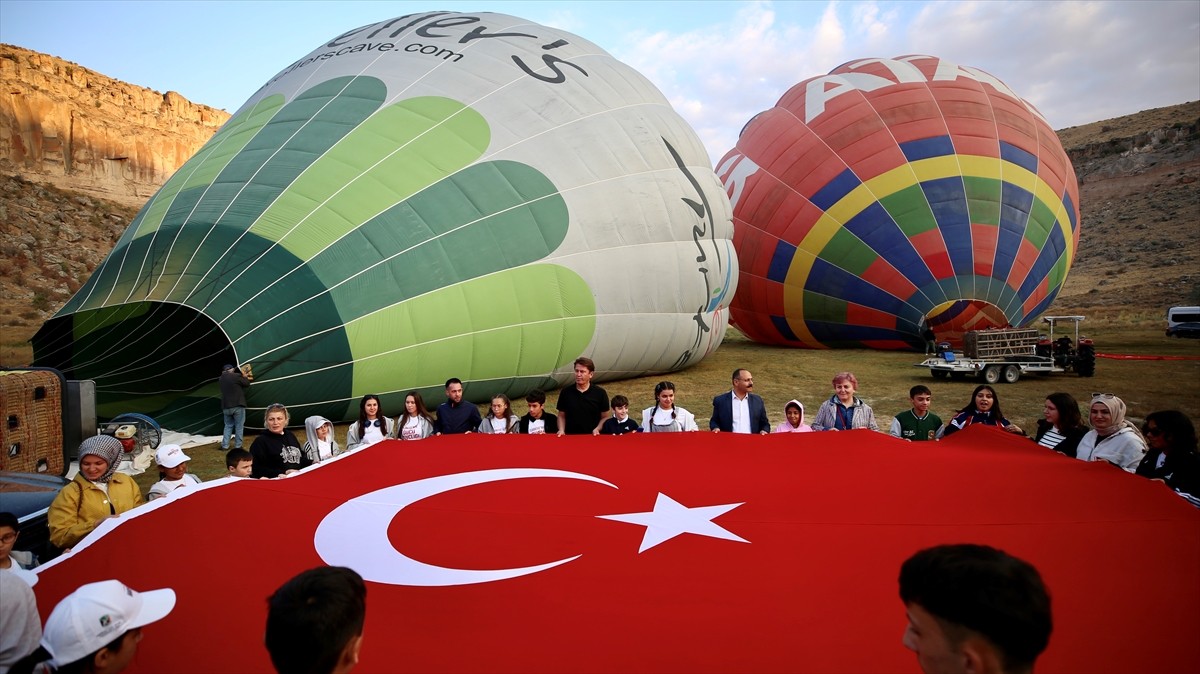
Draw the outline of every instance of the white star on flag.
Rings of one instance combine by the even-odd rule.
[[[639,553],[644,551],[683,533],[687,533],[748,543],[748,541],[732,533],[711,520],[743,504],[738,503],[689,508],[660,492],[657,497],[653,511],[646,512],[596,516],[600,518],[645,526],[646,530],[639,549]]]

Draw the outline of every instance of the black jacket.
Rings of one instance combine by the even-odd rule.
[[[1060,433],[1066,437],[1053,449],[1066,455],[1073,458],[1077,458],[1077,449],[1080,442],[1089,430],[1085,427],[1069,431],[1060,431]],[[1042,438],[1053,426],[1043,418],[1037,422],[1037,431],[1033,441],[1039,442]]]
[[[1163,479],[1173,490],[1190,494],[1194,496],[1200,496],[1200,454],[1171,452],[1161,467],[1156,466],[1161,450],[1150,449],[1135,469],[1136,474],[1149,478]]]
[[[542,414],[540,419],[545,421],[545,433],[556,435],[558,431],[557,416],[549,413],[543,408]],[[529,413],[527,413],[520,418],[518,426],[518,434],[528,434],[529,424],[533,420]]]

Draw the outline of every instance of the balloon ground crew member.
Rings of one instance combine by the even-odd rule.
[[[243,433],[246,409],[245,389],[249,387],[253,378],[251,364],[245,364],[240,369],[231,364],[226,364],[219,378],[222,412],[224,428],[221,445],[221,450],[229,451],[231,436],[234,441],[234,448],[243,449]]]

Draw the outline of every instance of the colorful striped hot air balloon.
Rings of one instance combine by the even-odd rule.
[[[735,243],[740,263],[739,291],[730,309],[732,323],[753,339],[764,343],[808,347],[910,348],[919,345],[927,325],[939,339],[958,339],[965,330],[1029,324],[1051,305],[1066,278],[1079,238],[1078,186],[1074,170],[1057,136],[1039,112],[997,79],[980,70],[925,56],[856,60],[792,87],[774,107],[755,116],[717,168],[734,205]]]
[[[36,333],[35,361],[96,382],[101,416],[132,410],[156,414],[165,427],[208,432],[221,427],[216,377],[225,363],[252,363],[255,379],[247,397],[251,413],[277,401],[290,406],[293,421],[315,413],[336,420],[356,418],[360,396],[378,393],[386,413],[397,414],[409,389],[439,397],[446,378],[460,377],[470,399],[520,395],[568,381],[575,357],[593,357],[600,380],[674,370],[693,364],[720,345],[737,277],[729,202],[697,136],[649,81],[593,44],[566,32],[503,15],[430,12],[383,21],[343,33],[289,66],[260,89],[213,138],[153,196],[85,286]]]

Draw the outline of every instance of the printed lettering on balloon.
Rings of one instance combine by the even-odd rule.
[[[697,249],[697,269],[704,279],[706,300],[697,308],[693,318],[696,328],[694,340],[691,347],[685,350],[672,365],[672,369],[682,367],[698,354],[704,338],[711,330],[711,324],[705,321],[704,312],[712,310],[714,294],[723,295],[726,287],[714,288],[709,279],[710,266],[708,264],[709,258],[704,245],[706,241],[710,244],[718,276],[722,276],[725,265],[721,258],[715,237],[715,225],[710,204],[699,182],[670,142],[663,137],[663,141],[677,166],[695,190],[699,200],[684,196],[680,199],[696,214],[697,224],[692,227],[693,241]]]
[[[268,85],[302,68],[343,56],[372,51],[382,53],[400,52],[405,55],[428,56],[455,63],[470,55],[469,49],[457,50],[435,43],[443,40],[458,44],[468,44],[478,40],[492,38],[529,39],[541,42],[545,39],[532,33],[516,32],[490,32],[480,16],[433,12],[406,15],[355,29],[339,35],[324,46],[332,50],[308,56],[291,64],[269,81]],[[542,54],[540,65],[531,65],[519,54],[510,54],[510,59],[518,69],[526,75],[549,84],[560,84],[567,81],[572,69],[585,77],[589,76],[584,68],[558,55]],[[541,45],[542,50],[558,49],[570,44],[568,40],[558,38]],[[364,42],[349,44],[356,35],[363,35]],[[426,41],[401,40],[405,36],[417,36]],[[469,31],[459,33],[456,29],[474,25]],[[390,41],[374,42],[381,36]]]
[[[845,68],[854,69],[877,63],[890,71],[891,78],[865,73],[844,73],[815,78],[808,82],[805,89],[805,124],[809,124],[825,112],[828,103],[837,97],[855,90],[868,92],[895,85],[920,82],[951,81],[961,78],[967,78],[989,86],[997,92],[1014,100],[1040,119],[1046,120],[1036,108],[1018,96],[1005,84],[991,75],[978,69],[927,56],[911,56],[898,59],[865,59],[846,64]],[[935,60],[936,65],[930,78],[914,63]]]
[[[566,81],[566,75],[555,65],[560,63],[567,65],[581,72],[584,76],[588,76],[587,72],[579,66],[552,55],[543,55],[542,60],[545,65],[555,72],[555,76],[551,77],[539,74],[533,70],[521,59],[517,55],[513,55],[512,60],[527,74],[543,81],[556,84]],[[561,39],[541,47],[546,50],[553,49],[569,44],[566,40]]]

